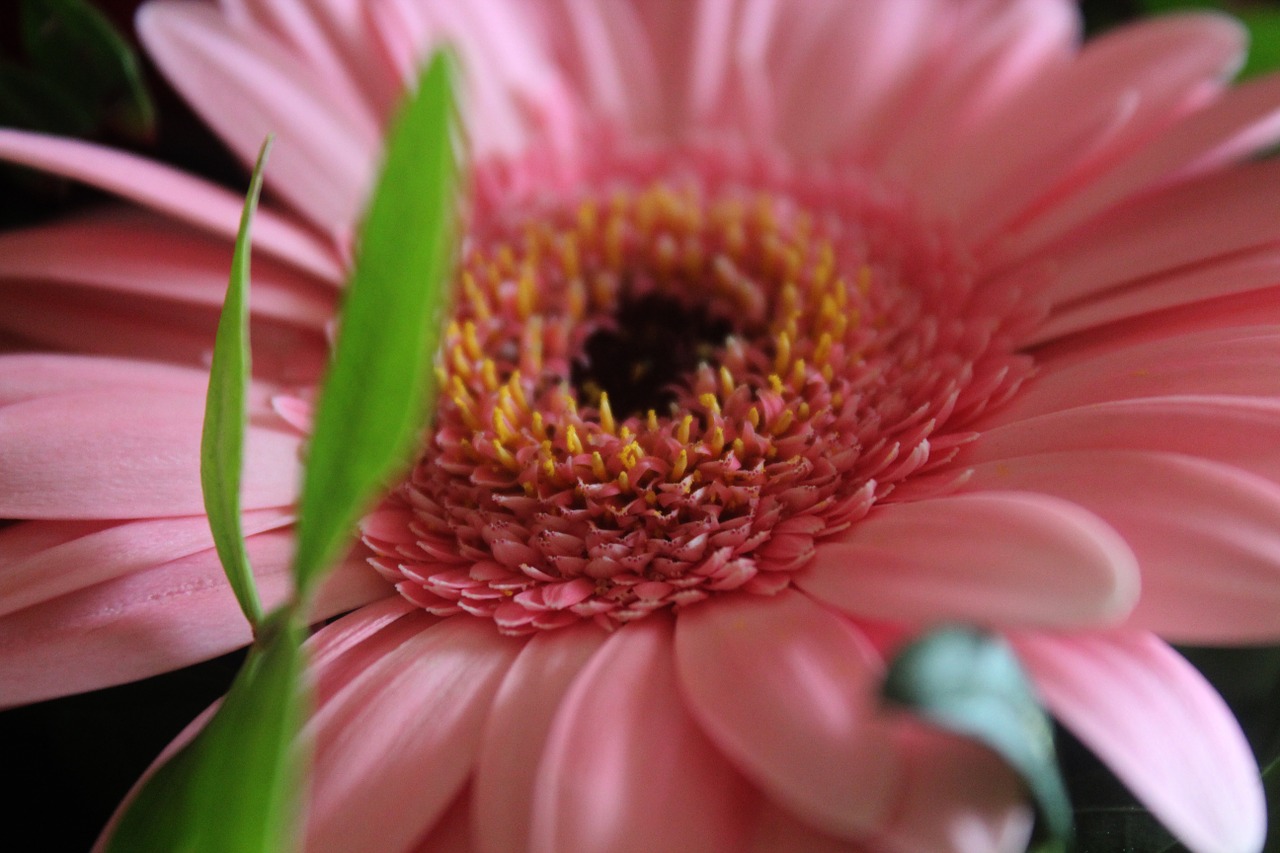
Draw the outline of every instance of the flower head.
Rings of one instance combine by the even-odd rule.
[[[268,129],[280,134],[271,185],[284,207],[260,220],[256,341],[262,342],[246,503],[254,564],[270,578],[287,560],[293,483],[327,322],[388,114],[421,55],[442,38],[455,43],[469,72],[465,121],[475,149],[471,204],[456,277],[456,308],[438,360],[439,416],[411,473],[360,525],[364,548],[336,575],[317,617],[357,608],[312,638],[318,705],[306,731],[317,747],[308,838],[314,849],[645,850],[1019,850],[1030,827],[1015,778],[987,752],[877,707],[883,664],[904,638],[943,621],[971,621],[1006,635],[1047,703],[1193,850],[1257,850],[1263,811],[1255,764],[1222,701],[1163,641],[1248,642],[1280,637],[1280,471],[1275,464],[1274,217],[1264,216],[1277,164],[1241,162],[1280,138],[1280,81],[1226,87],[1243,49],[1239,28],[1219,16],[1183,16],[1131,27],[1080,48],[1074,7],[1058,0],[626,3],[386,0],[365,4],[158,2],[139,18],[151,54],[227,143],[247,159]],[[227,194],[149,163],[75,143],[0,131],[0,155],[94,181],[162,213],[115,210],[3,237],[8,330],[44,348],[0,357],[0,514],[22,521],[0,533],[6,702],[21,702],[147,674],[232,648],[246,636],[210,551],[194,480],[203,352],[237,206]]]

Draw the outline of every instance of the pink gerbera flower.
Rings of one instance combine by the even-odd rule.
[[[1240,27],[1224,17],[1190,14],[1123,29],[1080,48],[1075,7],[1059,0],[867,0],[863,2],[634,2],[157,0],[138,19],[149,52],[205,119],[247,161],[269,130],[280,139],[267,181],[280,204],[256,228],[254,413],[245,499],[250,551],[269,597],[283,595],[299,454],[332,309],[390,111],[432,43],[454,42],[469,73],[465,118],[475,154],[472,210],[457,277],[458,305],[439,360],[439,419],[411,475],[362,523],[363,548],[334,576],[316,618],[357,608],[312,639],[319,703],[306,731],[317,747],[307,837],[312,850],[1019,850],[1030,826],[1015,777],[987,751],[877,709],[883,666],[902,638],[944,621],[974,622],[1007,635],[1048,706],[1198,853],[1257,851],[1265,822],[1256,766],[1235,722],[1206,682],[1163,642],[1267,642],[1280,638],[1280,389],[1278,161],[1243,162],[1280,139],[1280,78],[1227,87],[1244,49]],[[6,354],[0,357],[0,516],[19,521],[0,531],[0,700],[13,705],[139,678],[235,649],[249,637],[212,550],[196,478],[203,371],[240,205],[234,195],[153,163],[80,143],[5,130],[0,155],[105,187],[137,203],[0,237]]]

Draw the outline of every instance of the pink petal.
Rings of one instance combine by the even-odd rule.
[[[475,795],[473,831],[477,849],[497,853],[528,849],[537,770],[554,718],[572,682],[600,648],[607,636],[596,625],[586,624],[537,634],[526,644],[502,683],[488,720],[473,783]]]
[[[1201,395],[1185,395],[1100,403],[1029,418],[1003,424],[999,414],[992,418],[998,424],[982,432],[981,437],[963,448],[956,462],[966,465],[1059,451],[1133,449],[1175,452],[1215,460],[1248,470],[1274,481],[1280,481],[1280,453],[1275,452],[1274,436],[1280,425],[1280,401],[1256,398]]]
[[[1265,160],[1221,171],[1150,194],[1096,220],[1053,251],[1057,273],[1042,295],[1056,305],[1103,292],[1120,285],[1185,265],[1205,261],[1273,242],[1280,234],[1274,221],[1280,216],[1280,203],[1271,194],[1258,192],[1257,187],[1270,185],[1280,178],[1280,162]]]
[[[535,790],[531,851],[535,853],[606,853],[649,853],[660,850],[737,851],[742,847],[749,820],[750,790],[716,751],[689,716],[680,697],[673,657],[671,620],[661,614],[627,624],[611,635],[573,684],[558,711],[548,739]]]
[[[471,815],[474,810],[474,800],[469,790],[464,787],[430,832],[413,849],[415,853],[472,853],[476,848],[472,838],[471,825]]]
[[[134,518],[194,515],[204,512],[199,477],[199,453],[204,401],[202,396],[155,392],[120,394],[85,392],[34,400],[0,408],[0,516],[15,518]],[[245,509],[280,507],[292,503],[297,492],[299,438],[266,428],[250,427],[247,438],[242,498]]]
[[[432,827],[446,810],[470,773],[491,699],[521,644],[497,634],[491,622],[463,615],[431,625],[386,652],[322,706],[305,728],[303,737],[315,743],[307,848],[322,851],[405,850]]]
[[[1106,401],[1192,394],[1205,394],[1273,397],[1280,395],[1280,334],[1272,327],[1219,329],[1123,346],[1124,340],[1067,358],[1038,360],[1038,374],[1022,387],[1013,402],[999,412],[1000,421],[1007,422]]]
[[[65,394],[95,391],[117,393],[124,395],[140,392],[158,392],[202,396],[206,393],[209,379],[207,370],[141,360],[40,352],[0,355],[0,408],[16,403]],[[249,415],[258,426],[280,425],[276,418],[272,384],[251,380],[248,389]]]
[[[1127,624],[1157,632],[1171,640],[1190,643],[1273,642],[1280,638],[1280,485],[1232,467],[1178,454],[1131,451],[1086,451],[1036,455],[977,466],[966,488],[1033,489],[1073,501],[1103,517],[1130,544],[1142,570],[1142,594]]]
[[[1071,197],[1060,201],[1034,219],[1021,233],[1005,239],[1000,251],[1002,259],[1024,258],[1112,206],[1147,189],[1198,174],[1274,145],[1280,133],[1280,78],[1268,75],[1231,87],[1219,97],[1155,137],[1145,147],[1103,175],[1090,181]]]
[[[105,292],[100,288],[71,285],[52,287],[45,283],[16,282],[5,285],[4,312],[0,314],[0,341],[7,331],[23,340],[22,349],[43,348],[207,366],[219,310],[212,305],[202,306],[126,294]],[[325,339],[318,330],[307,330],[294,324],[257,318],[252,321],[255,376],[293,384],[312,384],[320,374],[326,359]]]
[[[822,832],[803,823],[776,806],[766,801],[761,803],[758,809],[758,818],[746,853],[865,853],[868,848]]]
[[[330,233],[341,233],[358,222],[380,150],[381,135],[376,121],[356,96],[309,73],[307,67],[270,41],[232,30],[215,7],[186,3],[153,2],[139,10],[137,29],[151,56],[164,71],[168,79],[245,162],[251,164],[268,132],[277,134],[275,150],[266,178],[269,185],[312,221]]]
[[[1034,816],[1026,800],[1025,787],[1017,775],[994,753],[970,740],[903,718],[893,728],[893,742],[903,765],[899,799],[882,834],[885,850],[904,853],[1019,853],[1026,851]]]
[[[101,688],[177,669],[232,651],[250,641],[249,627],[228,586],[216,554],[209,549],[154,568],[136,572],[0,617],[0,708]],[[269,532],[248,538],[249,551],[264,602],[269,607],[281,603],[291,587],[288,569],[293,539],[290,532]],[[366,565],[350,565],[336,571],[317,601],[313,616],[324,618],[385,595],[387,586]]]
[[[379,116],[386,116],[397,104],[402,89],[382,65],[364,13],[370,4],[353,3],[348,0],[222,0],[224,14],[230,23],[240,29],[255,28],[285,44],[305,61],[308,67],[334,85],[343,87],[345,98],[358,98],[357,90],[376,107]]]
[[[1089,42],[1076,60],[1058,74],[1045,77],[955,150],[939,201],[956,214],[969,233],[980,240],[1050,191],[1059,191],[1076,177],[1071,173],[1088,165],[1071,156],[1057,161],[1043,159],[1044,152],[1056,151],[1059,139],[1079,139],[1088,124],[1111,139],[1079,143],[1100,160],[1153,133],[1232,74],[1245,54],[1244,28],[1227,16],[1200,14],[1165,17],[1122,28]],[[1095,120],[1099,113],[1115,112],[1126,100],[1134,103],[1119,134]]]
[[[1017,96],[1025,87],[1056,73],[1074,56],[1079,38],[1080,15],[1073,5],[1052,0],[1015,0],[1008,2],[964,6],[961,10],[962,18],[954,35],[933,60],[938,64],[937,79],[917,105],[911,119],[882,142],[880,170],[921,189],[922,194],[929,195],[936,170],[944,164],[946,152],[963,136],[979,130],[994,112]]]
[[[1059,308],[1023,342],[1027,345],[1040,345],[1054,340],[1053,347],[1098,336],[1112,341],[1117,337],[1115,328],[1097,328],[1122,321],[1131,321],[1124,326],[1167,335],[1178,333],[1180,327],[1194,323],[1199,328],[1231,324],[1234,315],[1224,310],[1238,303],[1259,305],[1258,313],[1274,312],[1276,302],[1270,289],[1280,278],[1280,256],[1270,244],[1255,249],[1166,273],[1160,273],[1127,286],[1102,293]],[[1093,331],[1094,335],[1079,335],[1084,330]],[[1181,308],[1181,311],[1163,311],[1171,308]]]
[[[777,76],[779,121],[775,131],[779,142],[798,155],[821,155],[835,152],[856,157],[888,122],[883,114],[898,109],[898,101],[907,99],[906,85],[931,56],[925,48],[935,38],[951,9],[947,4],[926,0],[831,3],[820,29],[792,46],[799,49],[783,75]],[[785,22],[775,29],[775,36],[797,32],[798,8],[793,4],[781,7]],[[833,103],[840,103],[840,109],[829,109]]]
[[[59,394],[117,389],[123,392],[154,391],[199,395],[204,393],[208,383],[208,372],[190,368],[147,361],[92,357],[47,353],[0,354],[0,406]]]
[[[70,284],[206,306],[220,309],[225,297],[233,247],[226,242],[153,215],[131,210],[114,209],[51,224],[0,234],[0,279]],[[252,309],[256,315],[320,330],[331,319],[334,309],[331,289],[269,257],[253,260]]]
[[[840,540],[820,543],[814,563],[795,577],[799,588],[849,613],[872,618],[924,622],[959,620],[983,623],[1058,626],[1114,624],[1130,611],[1138,594],[1138,567],[1126,542],[1101,519],[1077,505],[1031,492],[1002,490],[882,506],[856,525]]]
[[[1235,719],[1211,686],[1181,657],[1152,635],[1134,632],[1111,635],[1014,635],[1011,639],[1049,710],[1087,744],[1161,821],[1196,853],[1254,853],[1261,850],[1265,833],[1265,807],[1256,764]]]
[[[1068,195],[1040,208],[1021,233],[1001,233],[995,253],[1005,262],[1027,256],[1032,248],[1065,231],[1065,223],[1077,224],[1146,187],[1198,172],[1259,149],[1280,129],[1275,83],[1231,88],[1170,127],[1161,127],[1171,115],[1204,94],[1196,88],[1213,88],[1244,55],[1244,34],[1234,22],[1219,18],[1174,18],[1165,24],[1173,38],[1178,26],[1198,44],[1180,51],[1176,48],[1164,57],[1171,67],[1160,77],[1140,83],[1140,102],[1147,111],[1146,123],[1139,119],[1102,162],[1102,174],[1088,174],[1069,189]],[[1119,88],[1132,85],[1132,73],[1119,72],[1112,83]],[[1134,154],[1134,143],[1144,147]],[[996,230],[988,227],[988,237]]]
[[[0,530],[0,555],[13,550],[5,543],[17,537],[29,541],[34,537],[48,538],[66,532],[68,537],[22,558],[5,560],[0,575],[0,616],[101,582],[160,565],[213,547],[208,518],[200,517],[152,519],[115,525],[85,533],[81,522],[29,522]],[[250,535],[290,525],[292,516],[283,511],[272,509],[247,514],[243,522],[245,534]]]
[[[883,819],[895,784],[896,768],[881,727],[876,722],[876,690],[883,663],[849,622],[791,590],[772,597],[736,596],[716,599],[682,611],[677,621],[676,656],[681,688],[696,719],[721,750],[772,798],[804,820],[826,832],[854,838]]]
[[[236,236],[244,197],[172,168],[126,153],[79,141],[8,129],[0,129],[0,158],[84,182],[232,240]],[[263,207],[254,220],[253,246],[333,284],[343,280],[344,273],[333,248],[288,218]]]
[[[397,593],[391,585],[385,585],[386,596],[369,602],[317,631],[307,642],[310,668],[313,674],[315,705],[321,707],[381,658],[412,637],[439,621]]]

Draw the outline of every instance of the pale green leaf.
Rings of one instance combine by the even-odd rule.
[[[244,665],[223,702],[200,733],[146,781],[111,835],[106,853],[285,853],[297,847],[300,814],[299,791],[306,759],[296,740],[307,703],[301,677],[305,659],[301,643],[306,629],[290,608],[268,615]]]
[[[966,628],[947,626],[914,641],[891,662],[883,689],[885,699],[944,729],[973,738],[994,750],[1022,777],[1035,800],[1053,840],[1062,840],[1070,834],[1071,808],[1057,763],[1051,722],[1038,703],[1014,653],[999,637]]]
[[[456,207],[456,163],[452,74],[449,57],[439,52],[431,60],[390,134],[384,166],[362,232],[354,270],[343,307],[334,357],[319,397],[302,490],[295,573],[300,589],[309,591],[346,545],[360,516],[406,465],[434,396],[432,358],[438,344],[454,250]]]
[[[201,448],[201,480],[205,506],[218,555],[241,609],[255,628],[262,619],[262,609],[249,561],[242,530],[240,493],[247,414],[246,404],[250,370],[250,355],[248,313],[250,268],[250,232],[262,185],[263,172],[272,141],[268,136],[261,149],[245,202],[234,252],[228,289],[219,321],[211,363]]]

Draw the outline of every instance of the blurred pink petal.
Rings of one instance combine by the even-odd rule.
[[[749,816],[750,790],[694,723],[680,698],[672,650],[672,625],[665,617],[653,617],[617,631],[592,658],[559,707],[547,741],[535,791],[530,850],[545,853],[564,850],[636,853],[659,850],[733,851],[741,847]]]
[[[1049,708],[1088,745],[1099,754],[1152,811],[1192,849],[1206,853],[1234,853],[1262,849],[1266,826],[1265,807],[1252,754],[1230,711],[1201,675],[1164,643],[1148,633],[1087,636],[1015,635],[1012,640]]]
[[[679,620],[676,635],[676,656],[681,685],[691,710],[713,741],[739,764],[776,802],[832,835],[854,837],[881,822],[896,785],[897,768],[882,726],[876,722],[875,691],[882,664],[868,642],[846,621],[794,591],[784,591],[774,599],[732,599],[692,609]],[[777,696],[791,696],[789,703],[778,703]]]

